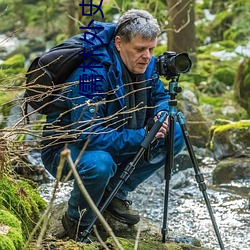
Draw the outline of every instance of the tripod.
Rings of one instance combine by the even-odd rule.
[[[211,206],[208,197],[206,190],[206,185],[204,181],[204,177],[200,171],[198,165],[193,149],[191,145],[188,133],[185,123],[183,115],[179,112],[177,113],[176,109],[177,105],[176,95],[182,91],[181,87],[178,86],[178,82],[179,76],[176,80],[172,79],[169,84],[169,92],[170,96],[169,105],[169,113],[165,112],[162,112],[159,118],[155,123],[150,131],[141,144],[141,148],[135,156],[133,160],[127,165],[120,177],[120,179],[116,186],[102,205],[100,209],[101,214],[105,210],[112,200],[124,182],[127,180],[134,170],[138,162],[152,142],[168,115],[169,123],[169,129],[168,134],[166,138],[167,149],[165,165],[165,189],[164,212],[163,218],[162,237],[162,242],[165,243],[166,242],[167,226],[168,204],[169,188],[169,183],[171,178],[174,161],[174,123],[177,116],[179,122],[190,157],[192,163],[195,171],[195,177],[204,198],[212,223],[220,246],[221,250],[225,250]],[[82,234],[83,239],[87,239],[87,238],[93,227],[97,219],[96,215],[88,227]]]
[[[169,122],[169,131],[166,140],[168,150],[166,154],[165,169],[165,192],[164,211],[162,233],[162,242],[164,243],[166,242],[167,226],[168,205],[169,191],[169,185],[171,177],[174,164],[174,125],[176,117],[180,125],[189,155],[194,168],[196,181],[197,181],[199,188],[203,195],[213,226],[218,242],[220,246],[221,250],[224,250],[225,248],[221,238],[219,230],[215,219],[209,199],[206,190],[206,186],[203,175],[200,170],[190,141],[189,134],[187,130],[183,114],[181,112],[177,112],[177,100],[175,99],[176,95],[182,91],[181,87],[178,86],[178,76],[176,80],[172,79],[169,84],[169,92],[170,96],[169,105],[169,112],[168,116]]]

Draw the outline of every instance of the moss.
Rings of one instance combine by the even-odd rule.
[[[227,67],[223,67],[219,68],[214,71],[214,76],[213,74],[214,79],[216,79],[222,83],[227,84],[225,85],[231,86],[233,85],[235,76],[235,72],[234,70]]]
[[[222,40],[224,41],[220,41],[218,44],[222,47],[228,52],[230,52],[234,51],[238,44],[233,40]]]
[[[21,68],[24,67],[25,62],[25,58],[23,54],[17,54],[13,56],[4,61],[4,63],[2,65],[2,69],[9,69],[11,67]]]
[[[16,250],[15,246],[12,240],[6,235],[1,235],[0,233],[0,249],[7,250]]]
[[[21,222],[23,233],[25,238],[27,238],[28,234],[33,230],[35,223],[39,220],[40,216],[40,211],[45,209],[46,205],[45,201],[40,197],[38,193],[31,185],[26,182],[22,180],[15,180],[8,176],[4,176],[0,180],[0,204],[13,213]]]
[[[180,243],[171,242],[163,243],[161,241],[149,240],[139,241],[138,248],[140,250],[153,250],[151,249],[158,250],[195,250],[204,249],[206,248],[198,247],[192,245]],[[129,239],[119,238],[118,239],[124,250],[133,250],[134,248],[135,242],[133,239]],[[113,245],[113,241],[110,237],[107,241],[109,243]]]
[[[68,39],[68,36],[65,34],[58,34],[55,39],[55,44],[58,45],[63,42],[67,39]]]
[[[17,86],[21,85],[24,81],[25,77],[25,73],[26,71],[24,67],[25,65],[25,56],[22,54],[17,54],[13,56],[4,61],[1,65],[0,84],[3,85],[8,84],[8,86]]]
[[[211,135],[210,146],[209,146],[211,150],[214,150],[214,142],[216,137],[216,140],[220,141],[220,144],[226,144],[228,147],[228,151],[233,152],[234,152],[233,148],[235,147],[234,143],[238,142],[242,143],[246,143],[250,141],[250,133],[244,132],[250,129],[250,120],[244,120],[242,121],[234,122],[223,125],[215,125],[211,127],[210,134]],[[230,136],[227,135],[233,132],[234,134],[234,140],[232,143],[230,140]]]
[[[200,103],[204,103],[209,104],[215,107],[221,107],[224,102],[224,101],[223,97],[219,96],[218,97],[214,97],[207,95],[201,95],[199,98]]]
[[[21,224],[19,220],[12,214],[9,211],[1,209],[0,212],[0,222],[2,225],[10,227],[8,230],[8,233],[5,235],[0,235],[0,249],[21,249],[23,245],[24,242],[22,234]]]
[[[6,225],[17,229],[20,230],[21,230],[21,224],[20,222],[16,217],[6,210],[2,209],[0,209],[0,221]]]
[[[7,236],[11,239],[16,249],[21,249],[24,244],[24,240],[22,235],[22,231],[20,230],[21,231],[16,231],[16,229],[15,228],[11,228]]]
[[[220,118],[223,119],[227,119],[233,121],[237,121],[242,120],[250,118],[249,117],[246,110],[242,107],[239,104],[236,100],[232,91],[226,91],[226,92],[220,95],[213,96],[209,95],[206,93],[199,93],[199,101],[200,105],[205,104],[211,105],[213,107],[212,112],[213,113],[207,114],[207,118],[213,121]],[[230,108],[228,112],[225,111],[227,111],[226,107],[232,107],[232,111],[230,112]]]
[[[223,132],[234,129],[240,130],[242,129],[249,128],[250,126],[250,121],[238,121],[240,122],[230,123],[225,125],[219,126],[215,126],[215,128],[214,133],[218,133]]]

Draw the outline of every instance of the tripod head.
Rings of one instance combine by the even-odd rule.
[[[175,98],[175,96],[182,91],[182,89],[179,85],[178,87],[179,76],[175,77],[177,78],[172,78],[170,82],[169,83],[169,91],[168,89],[170,96],[170,100],[176,99]]]

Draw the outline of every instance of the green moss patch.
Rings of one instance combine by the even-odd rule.
[[[250,138],[250,121],[248,120],[244,120],[236,122],[231,122],[227,124],[223,125],[215,125],[211,127],[211,134],[210,147],[211,151],[216,149],[214,145],[216,141],[221,145],[226,145],[227,151],[231,153],[231,154],[235,153],[235,150],[236,144],[245,145],[249,144]]]
[[[21,221],[21,225],[24,237],[27,238],[29,234],[33,229],[36,223],[39,219],[41,214],[41,210],[43,210],[46,208],[46,204],[44,200],[40,196],[36,190],[26,181],[22,180],[16,180],[8,176],[3,175],[0,181],[0,207],[5,208],[18,218],[17,219]]]
[[[17,217],[12,214],[6,210],[2,209],[0,209],[0,249],[8,250],[17,249],[21,249],[23,245],[24,242],[22,234],[21,224]]]

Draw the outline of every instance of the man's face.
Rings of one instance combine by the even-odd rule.
[[[155,48],[157,43],[157,39],[149,40],[143,39],[140,35],[136,35],[130,42],[126,43],[122,41],[121,37],[117,36],[115,38],[115,45],[117,49],[120,53],[121,58],[127,67],[129,71],[135,74],[142,74],[145,72],[153,54],[154,48]]]

